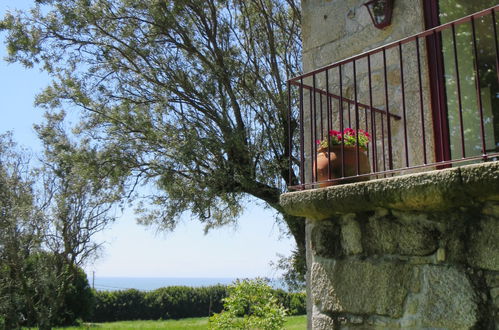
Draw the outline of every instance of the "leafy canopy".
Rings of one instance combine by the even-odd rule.
[[[0,24],[0,28],[7,31],[8,60],[20,62],[29,67],[38,64],[53,77],[53,82],[36,99],[38,105],[52,109],[74,106],[81,110],[74,133],[90,138],[94,146],[109,156],[108,161],[117,167],[112,175],[123,178],[120,189],[134,191],[135,184],[153,182],[156,188],[146,198],[157,208],[140,207],[143,223],[156,223],[166,228],[173,228],[179,216],[187,211],[210,227],[231,222],[240,214],[246,196],[253,196],[280,211],[278,196],[289,182],[287,136],[289,127],[294,130],[296,123],[288,123],[286,79],[299,73],[301,48],[299,4],[294,0],[175,0],[38,0],[30,11],[7,14]],[[301,229],[290,226],[291,231],[298,236]]]

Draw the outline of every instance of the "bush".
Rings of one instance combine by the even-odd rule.
[[[145,301],[145,293],[134,289],[118,291],[96,291],[96,300],[95,309],[91,320],[95,322],[108,322],[124,320],[134,320],[145,319],[144,315],[147,311],[147,307]]]
[[[112,291],[95,291],[95,309],[92,317],[85,319],[94,322],[107,322],[131,320],[144,320],[177,319],[191,317],[206,317],[223,311],[223,300],[228,294],[228,287],[223,285],[214,285],[216,286],[193,288],[194,287],[176,286],[166,287],[147,292],[134,290]],[[298,315],[306,313],[304,293],[289,293],[282,290],[270,289],[271,295],[275,297],[282,306],[287,310],[290,315]]]
[[[174,286],[162,288],[149,292],[143,292],[135,290],[111,291],[97,291],[95,309],[92,318],[88,321],[97,322],[105,322],[131,320],[139,320],[177,319],[191,317],[205,317],[221,311],[223,307],[222,300],[227,295],[226,290],[226,286],[220,285],[196,288],[181,286]]]
[[[273,289],[272,291],[273,295],[277,298],[278,302],[287,310],[288,315],[301,315],[306,314],[306,296],[305,292],[287,292],[281,289]]]
[[[222,300],[227,294],[227,290],[226,286],[220,285],[215,286],[195,288],[182,286],[174,286],[162,288],[147,293],[148,304],[153,314],[150,318],[155,319],[177,319],[189,317],[199,317],[208,316],[221,311],[223,307]]]
[[[24,327],[37,327],[41,329],[49,329],[54,326],[64,326],[76,324],[77,319],[88,318],[93,309],[94,298],[92,290],[89,285],[85,272],[77,266],[62,263],[59,257],[52,253],[46,252],[35,252],[25,258],[18,269],[4,265],[0,269],[0,329],[10,329]]]
[[[275,295],[276,290],[273,290],[263,279],[249,280],[237,281],[235,284],[228,287],[229,296],[224,299],[224,309],[221,314],[216,314],[210,318],[209,323],[210,328],[215,329],[281,329],[284,323],[286,314],[286,310],[279,302]]]
[[[306,308],[306,293],[304,292],[298,292],[296,293],[290,293],[289,296],[290,296],[289,307],[287,307],[289,311],[290,315],[303,315],[307,313]]]

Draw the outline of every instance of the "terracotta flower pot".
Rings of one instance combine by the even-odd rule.
[[[328,167],[330,163],[331,179],[342,177],[342,165],[343,163],[340,144],[332,146],[329,153],[327,148],[322,148],[318,150],[316,160],[313,166],[314,175],[317,182],[328,180]],[[356,165],[357,163],[357,149],[353,146],[344,146],[344,177],[355,176],[357,175]],[[359,174],[365,174],[370,172],[370,165],[366,150],[361,148],[359,150]],[[369,176],[365,176],[363,177],[356,177],[340,181],[342,184],[369,180]],[[330,186],[338,183],[336,182],[328,182],[326,183],[322,183],[318,186],[323,187]],[[315,172],[317,168],[317,174]]]

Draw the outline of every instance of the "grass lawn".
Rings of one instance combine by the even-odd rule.
[[[78,327],[56,328],[59,329],[170,329],[174,330],[199,329],[208,329],[208,318],[186,318],[188,319],[160,321],[127,321],[104,323],[98,323],[86,324]],[[292,316],[286,317],[286,322],[283,329],[290,330],[306,329],[306,315],[300,316]]]

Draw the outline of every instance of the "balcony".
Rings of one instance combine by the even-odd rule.
[[[420,171],[440,169],[458,165],[499,159],[499,53],[496,18],[499,5],[351,57],[288,80],[289,104],[290,190],[299,190],[385,177]],[[321,165],[318,153],[327,160],[325,167]],[[367,136],[370,142],[363,145],[361,140]]]

